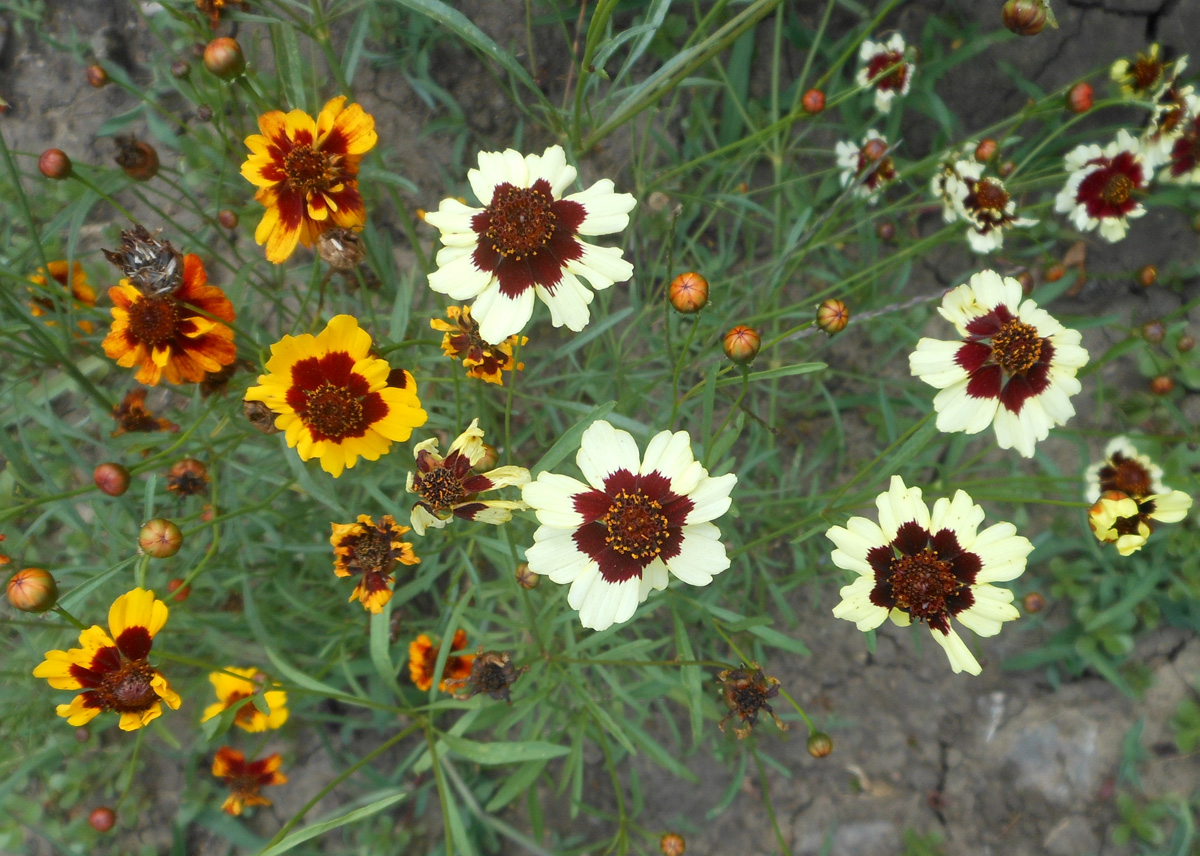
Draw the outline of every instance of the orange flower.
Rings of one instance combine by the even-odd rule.
[[[236,5],[240,11],[245,11],[245,0],[196,0],[196,5],[198,10],[209,17],[211,29],[216,29],[220,22],[221,17],[224,11]]]
[[[110,436],[115,437],[126,433],[164,431],[175,432],[179,431],[179,425],[163,418],[157,418],[144,406],[148,391],[142,387],[129,391],[112,412],[119,426]]]
[[[207,284],[206,272],[198,256],[190,253],[184,257],[184,269],[181,286],[171,293],[148,296],[127,278],[107,292],[114,303],[112,328],[102,344],[106,354],[124,368],[138,365],[137,381],[155,386],[164,375],[170,383],[202,382],[209,372],[218,372],[237,358],[232,329],[224,323],[234,321],[234,308],[221,289]]]
[[[398,525],[390,514],[383,516],[377,526],[368,515],[359,515],[355,523],[344,524],[332,523],[332,534],[330,540],[335,552],[335,574],[340,577],[360,576],[359,582],[349,599],[360,601],[365,609],[374,614],[380,613],[392,596],[390,585],[394,583],[393,571],[397,564],[414,565],[420,561],[413,551],[411,542],[401,541],[402,536],[410,531],[409,527]]]
[[[257,119],[262,134],[248,136],[245,141],[251,153],[242,166],[242,175],[259,189],[254,197],[267,208],[256,230],[255,239],[259,245],[266,244],[266,259],[280,264],[293,254],[298,242],[312,248],[318,234],[331,226],[347,228],[363,225],[367,215],[356,181],[361,157],[377,143],[373,117],[355,103],[345,108],[346,96],[340,96],[328,101],[315,121],[302,110],[270,111]]]
[[[434,646],[428,635],[422,634],[410,643],[409,650],[410,659],[409,664],[411,679],[419,690],[426,691],[432,686],[434,671],[441,646]],[[475,655],[451,655],[447,657],[438,689],[444,692],[448,691],[448,683],[469,678]],[[451,651],[460,651],[467,646],[467,636],[464,630],[460,629],[455,632],[451,645]]]
[[[75,302],[78,306],[90,308],[95,306],[96,300],[95,292],[88,282],[87,276],[78,260],[71,265],[65,260],[48,262],[47,268],[41,268],[29,280],[32,285],[29,290],[31,294],[29,308],[33,317],[41,317],[54,312],[56,295],[47,292],[48,277],[56,281],[65,289],[69,289]],[[77,325],[84,333],[91,333],[93,329],[92,321],[80,320]],[[56,321],[48,320],[47,324],[54,325]]]
[[[282,760],[279,753],[274,753],[264,758],[247,763],[244,754],[227,746],[223,746],[217,751],[212,768],[213,776],[223,779],[232,792],[221,806],[226,813],[236,816],[241,814],[245,805],[271,805],[271,801],[258,793],[261,787],[287,783],[288,777],[279,770]]]
[[[444,354],[453,359],[461,359],[469,377],[481,379],[489,383],[503,385],[503,371],[523,370],[524,363],[514,364],[513,347],[518,345],[523,346],[528,343],[528,338],[514,334],[498,344],[491,344],[483,340],[479,334],[479,325],[471,316],[469,306],[450,306],[446,311],[449,322],[431,318],[430,324],[432,328],[444,333],[441,345]]]

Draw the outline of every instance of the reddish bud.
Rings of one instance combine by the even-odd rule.
[[[38,162],[38,169],[45,177],[56,180],[65,179],[71,175],[72,167],[71,160],[62,150],[52,148],[44,151],[40,156]]]
[[[1157,279],[1157,269],[1155,265],[1151,264],[1147,264],[1140,269],[1138,273],[1138,281],[1142,286],[1147,288],[1153,285]]]
[[[1156,345],[1164,340],[1166,333],[1165,325],[1160,320],[1154,320],[1145,323],[1142,327],[1142,335],[1145,340]]]
[[[86,75],[88,83],[94,88],[102,88],[107,85],[110,81],[106,71],[100,65],[92,64],[86,70]]]
[[[100,491],[111,496],[121,496],[127,491],[130,481],[129,471],[122,465],[114,462],[106,462],[97,466],[94,471],[93,476],[95,484]]]
[[[804,110],[810,114],[817,114],[821,112],[825,109],[826,100],[823,91],[814,88],[806,91],[802,97],[801,103]]]
[[[1031,36],[1040,33],[1047,22],[1047,12],[1044,0],[1007,0],[1002,9],[1002,19],[1006,27],[1013,33],[1023,36]]]
[[[1169,375],[1161,375],[1152,379],[1150,383],[1150,390],[1154,395],[1162,397],[1170,394],[1175,389],[1175,381]]]
[[[182,546],[182,534],[178,526],[173,522],[164,518],[156,518],[149,521],[144,525],[139,533],[138,542],[139,547],[142,552],[154,558],[167,558],[176,554]]]
[[[172,600],[181,603],[187,600],[191,592],[191,586],[185,584],[183,579],[175,578],[168,581],[166,588],[168,592],[174,594]]]
[[[1030,614],[1035,614],[1041,612],[1045,606],[1045,598],[1040,592],[1030,592],[1023,597],[1023,606],[1026,612]]]
[[[1072,112],[1080,114],[1084,113],[1092,109],[1094,98],[1093,86],[1086,82],[1080,82],[1071,88],[1068,94],[1067,101],[1068,109]]]
[[[1061,264],[1056,263],[1046,268],[1043,277],[1046,282],[1055,282],[1063,278],[1066,272],[1065,267]]]
[[[223,209],[218,212],[217,218],[220,225],[225,229],[232,230],[238,226],[239,220],[237,213],[229,209]]]
[[[97,831],[102,833],[110,831],[116,823],[116,816],[114,810],[108,807],[97,807],[90,812],[88,820],[89,824]]]
[[[981,163],[988,161],[994,156],[997,149],[997,144],[995,140],[991,138],[985,138],[979,142],[975,150],[974,156],[977,161]]]
[[[199,120],[203,122],[207,122],[211,120],[213,113],[212,109],[207,105],[202,105],[197,110],[196,115]]]
[[[170,74],[177,79],[182,79],[187,77],[190,73],[190,65],[185,59],[180,59],[173,62],[170,67]]]
[[[885,155],[887,150],[887,144],[882,140],[878,138],[872,138],[865,143],[862,149],[862,154],[866,161],[880,161]]]
[[[1180,353],[1186,353],[1191,351],[1195,346],[1195,339],[1191,336],[1186,334],[1180,338],[1177,344],[1177,348]]]
[[[8,582],[6,594],[11,605],[21,611],[36,613],[46,612],[55,606],[58,594],[56,582],[51,573],[39,568],[26,568],[13,575]]]
[[[685,852],[686,846],[684,838],[677,833],[667,833],[662,836],[660,840],[660,852],[665,856],[682,856]]]
[[[824,758],[831,754],[833,750],[833,742],[831,737],[827,733],[816,731],[810,734],[807,741],[807,749],[810,755],[815,758]]]
[[[896,232],[895,225],[890,221],[885,220],[879,223],[876,228],[877,237],[881,240],[886,242],[890,242],[894,240]]]
[[[841,300],[829,298],[817,306],[815,322],[816,326],[826,333],[831,336],[844,330],[850,318],[849,310]]]
[[[156,175],[159,169],[159,158],[156,150],[153,146],[130,135],[116,137],[118,152],[114,160],[130,178],[139,181],[148,181]]]
[[[752,362],[758,354],[761,344],[761,337],[757,331],[745,325],[737,325],[726,333],[723,340],[723,348],[726,355],[731,361],[740,364],[746,364]]]
[[[538,584],[540,580],[540,576],[532,572],[527,563],[520,563],[516,569],[515,576],[518,583],[523,589],[529,590],[535,588]]]
[[[685,314],[695,313],[704,308],[708,301],[709,291],[709,284],[703,276],[695,272],[686,272],[677,276],[671,281],[668,291],[668,297],[673,307],[678,311]]]
[[[209,72],[222,79],[229,80],[241,75],[247,66],[240,46],[235,39],[228,37],[220,37],[211,41],[204,50],[203,61],[206,68]]]

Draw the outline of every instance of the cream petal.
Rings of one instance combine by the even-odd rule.
[[[976,576],[975,583],[981,584],[1015,579],[1024,572],[1028,556],[1033,550],[1032,542],[1022,536],[1016,535],[1016,526],[1007,522],[1002,522],[993,525],[982,531],[969,549],[981,560],[981,568]]]
[[[731,563],[727,556],[724,544],[719,540],[720,534],[718,528],[710,524],[702,524],[695,526],[685,526],[682,530],[682,539],[679,546],[679,553],[664,561],[672,574],[687,584],[698,586],[708,585],[714,576],[728,569]]]
[[[444,528],[448,522],[441,519],[426,509],[423,505],[418,504],[413,507],[410,517],[410,521],[413,531],[419,536],[423,536],[428,528]]]
[[[446,295],[453,300],[468,300],[479,296],[490,288],[498,292],[499,286],[491,273],[479,269],[475,264],[471,253],[459,253],[444,261],[441,253],[439,253],[439,268],[428,276],[428,284],[432,290]]]
[[[981,668],[978,662],[966,645],[952,627],[946,635],[938,631],[932,631],[932,635],[941,647],[945,650],[954,673],[960,673],[965,671],[973,675],[981,674]]]
[[[652,437],[646,448],[639,471],[643,476],[655,471],[671,480],[673,492],[681,496],[686,495],[693,490],[704,473],[703,468],[696,470],[696,462],[691,447],[690,437],[686,431],[671,432],[663,431]]]
[[[573,500],[576,495],[587,492],[588,486],[571,477],[543,471],[536,480],[524,485],[522,489],[522,499],[535,510],[539,521],[544,525],[566,528],[576,527],[583,524],[583,516],[574,510]]]
[[[869,596],[874,586],[874,581],[866,577],[861,577],[853,583],[840,589],[842,600],[832,609],[832,614],[837,618],[854,622],[859,630],[865,632],[876,628],[887,619],[889,611],[886,607],[878,606],[870,602]]]
[[[921,489],[917,487],[906,487],[901,477],[892,475],[888,492],[879,495],[876,501],[879,517],[879,524],[888,542],[893,541],[900,526],[905,523],[914,521],[925,530],[929,528],[929,511],[922,499]]]
[[[986,585],[971,586],[975,601],[971,608],[955,615],[957,621],[981,637],[989,637],[997,635],[1000,631],[1004,622],[1019,618],[1019,612],[1011,603],[1014,594],[1009,590]]]
[[[1015,414],[1004,407],[998,407],[993,425],[998,444],[1001,449],[1013,448],[1024,457],[1032,457],[1037,442],[1047,437],[1052,423],[1036,396],[1025,400],[1019,414]]]
[[[469,169],[467,177],[473,192],[481,204],[485,207],[490,204],[496,186],[504,182],[514,183],[508,171],[507,162],[502,152],[480,152],[478,156],[479,169]]]
[[[639,473],[640,459],[637,444],[628,432],[615,428],[605,420],[597,420],[584,431],[576,458],[577,465],[589,483],[597,490],[604,490],[605,479],[621,468],[633,474]]]
[[[634,577],[619,583],[609,583],[598,574],[578,607],[581,623],[584,627],[598,631],[606,629],[613,624],[627,621],[633,614],[637,607],[640,582],[640,578]]]
[[[485,341],[491,343],[501,343],[510,336],[519,333],[528,323],[532,315],[535,302],[534,289],[527,289],[515,297],[510,297],[501,293],[498,281],[493,281],[478,297],[472,307],[472,316],[479,322],[479,335]]]
[[[618,194],[614,192],[614,183],[608,179],[602,179],[585,190],[565,197],[566,200],[581,204],[585,211],[585,217],[578,229],[578,234],[592,236],[609,234],[624,230],[629,224],[629,213],[636,205],[636,199],[630,194]]]
[[[539,284],[534,286],[537,296],[550,308],[552,325],[556,327],[565,326],[574,332],[581,332],[590,320],[590,312],[588,308],[594,297],[593,293],[585,286],[568,270],[564,268],[561,280],[552,292]]]
[[[472,220],[482,209],[471,207],[453,198],[442,199],[436,212],[426,212],[425,222],[440,230],[442,242],[448,246],[475,246],[479,238],[472,228]]]
[[[526,559],[532,572],[547,576],[554,582],[562,584],[572,583],[582,574],[590,568],[596,569],[596,563],[587,555],[577,549],[571,531],[550,529],[543,527],[537,530],[534,537],[535,543],[526,550]]]
[[[935,388],[942,389],[967,380],[968,372],[954,361],[963,343],[923,338],[918,341],[916,348],[909,356],[910,373]]]
[[[1180,522],[1185,518],[1193,503],[1191,496],[1179,490],[1174,490],[1164,495],[1157,495],[1152,497],[1155,503],[1155,511],[1149,515],[1154,520],[1171,523]]]
[[[736,475],[731,473],[715,478],[704,477],[688,497],[693,503],[693,509],[689,511],[686,519],[689,524],[699,523],[712,520],[724,514],[732,504],[730,494],[737,481]]]
[[[639,590],[639,602],[644,602],[648,597],[651,590],[662,590],[667,587],[669,580],[668,568],[662,560],[657,558],[643,569]]]
[[[853,517],[847,523],[847,527],[834,526],[826,532],[826,537],[836,545],[835,554],[840,553],[841,559],[834,555],[833,560],[838,567],[859,573],[873,575],[874,571],[866,561],[866,556],[870,550],[888,543],[882,532],[875,523],[865,518]],[[866,522],[870,527],[859,526],[859,522]]]
[[[969,434],[979,433],[988,427],[993,421],[999,411],[999,399],[991,398],[973,398],[967,392],[968,384],[966,380],[938,392],[934,399],[934,407],[938,414],[936,423],[938,430],[947,433],[961,432]]]
[[[584,252],[579,259],[569,261],[565,266],[565,270],[575,275],[584,277],[595,290],[603,290],[618,282],[628,281],[632,277],[634,270],[633,265],[623,258],[621,249],[609,247],[598,247],[582,241],[578,241]]]
[[[935,533],[947,528],[954,532],[960,547],[968,551],[975,541],[978,528],[983,522],[985,515],[984,511],[965,491],[957,490],[952,499],[940,498],[935,502],[930,519],[930,532]]]
[[[567,164],[564,150],[561,146],[555,145],[547,148],[541,156],[529,155],[526,160],[531,185],[538,179],[544,179],[550,184],[553,197],[557,199],[562,198],[562,192],[574,182],[577,175],[576,168]]]

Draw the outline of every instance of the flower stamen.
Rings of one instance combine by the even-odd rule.
[[[906,611],[914,618],[926,620],[940,616],[946,611],[946,600],[960,591],[964,585],[957,577],[950,562],[940,559],[936,551],[928,547],[914,555],[899,555],[892,561],[889,581],[896,599],[896,606]]]
[[[553,239],[556,228],[557,218],[552,208],[553,198],[538,187],[520,188],[506,182],[495,187],[491,203],[485,209],[488,219],[488,225],[485,234],[495,252],[518,261],[526,256],[535,255]]]
[[[613,499],[609,511],[599,520],[608,530],[605,540],[614,550],[638,561],[653,559],[660,554],[667,539],[669,522],[667,516],[662,513],[662,504],[638,490],[632,493],[622,489]]]
[[[1021,375],[1028,371],[1041,357],[1043,342],[1035,328],[1011,317],[992,338],[992,360],[1011,375]]]

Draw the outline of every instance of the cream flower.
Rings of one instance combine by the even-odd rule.
[[[1097,230],[1106,241],[1115,242],[1123,239],[1128,229],[1128,220],[1142,216],[1147,212],[1137,197],[1147,189],[1153,170],[1143,155],[1141,144],[1126,131],[1121,129],[1114,141],[1102,149],[1096,144],[1079,146],[1066,155],[1064,163],[1069,176],[1066,184],[1056,197],[1055,210],[1061,213],[1068,213],[1073,224],[1081,231]]]
[[[859,55],[860,67],[856,76],[857,83],[864,88],[873,87],[875,94],[874,105],[880,113],[887,114],[890,110],[894,99],[909,92],[915,65],[905,61],[906,43],[901,33],[893,33],[887,41],[877,43],[867,39],[861,45]]]

